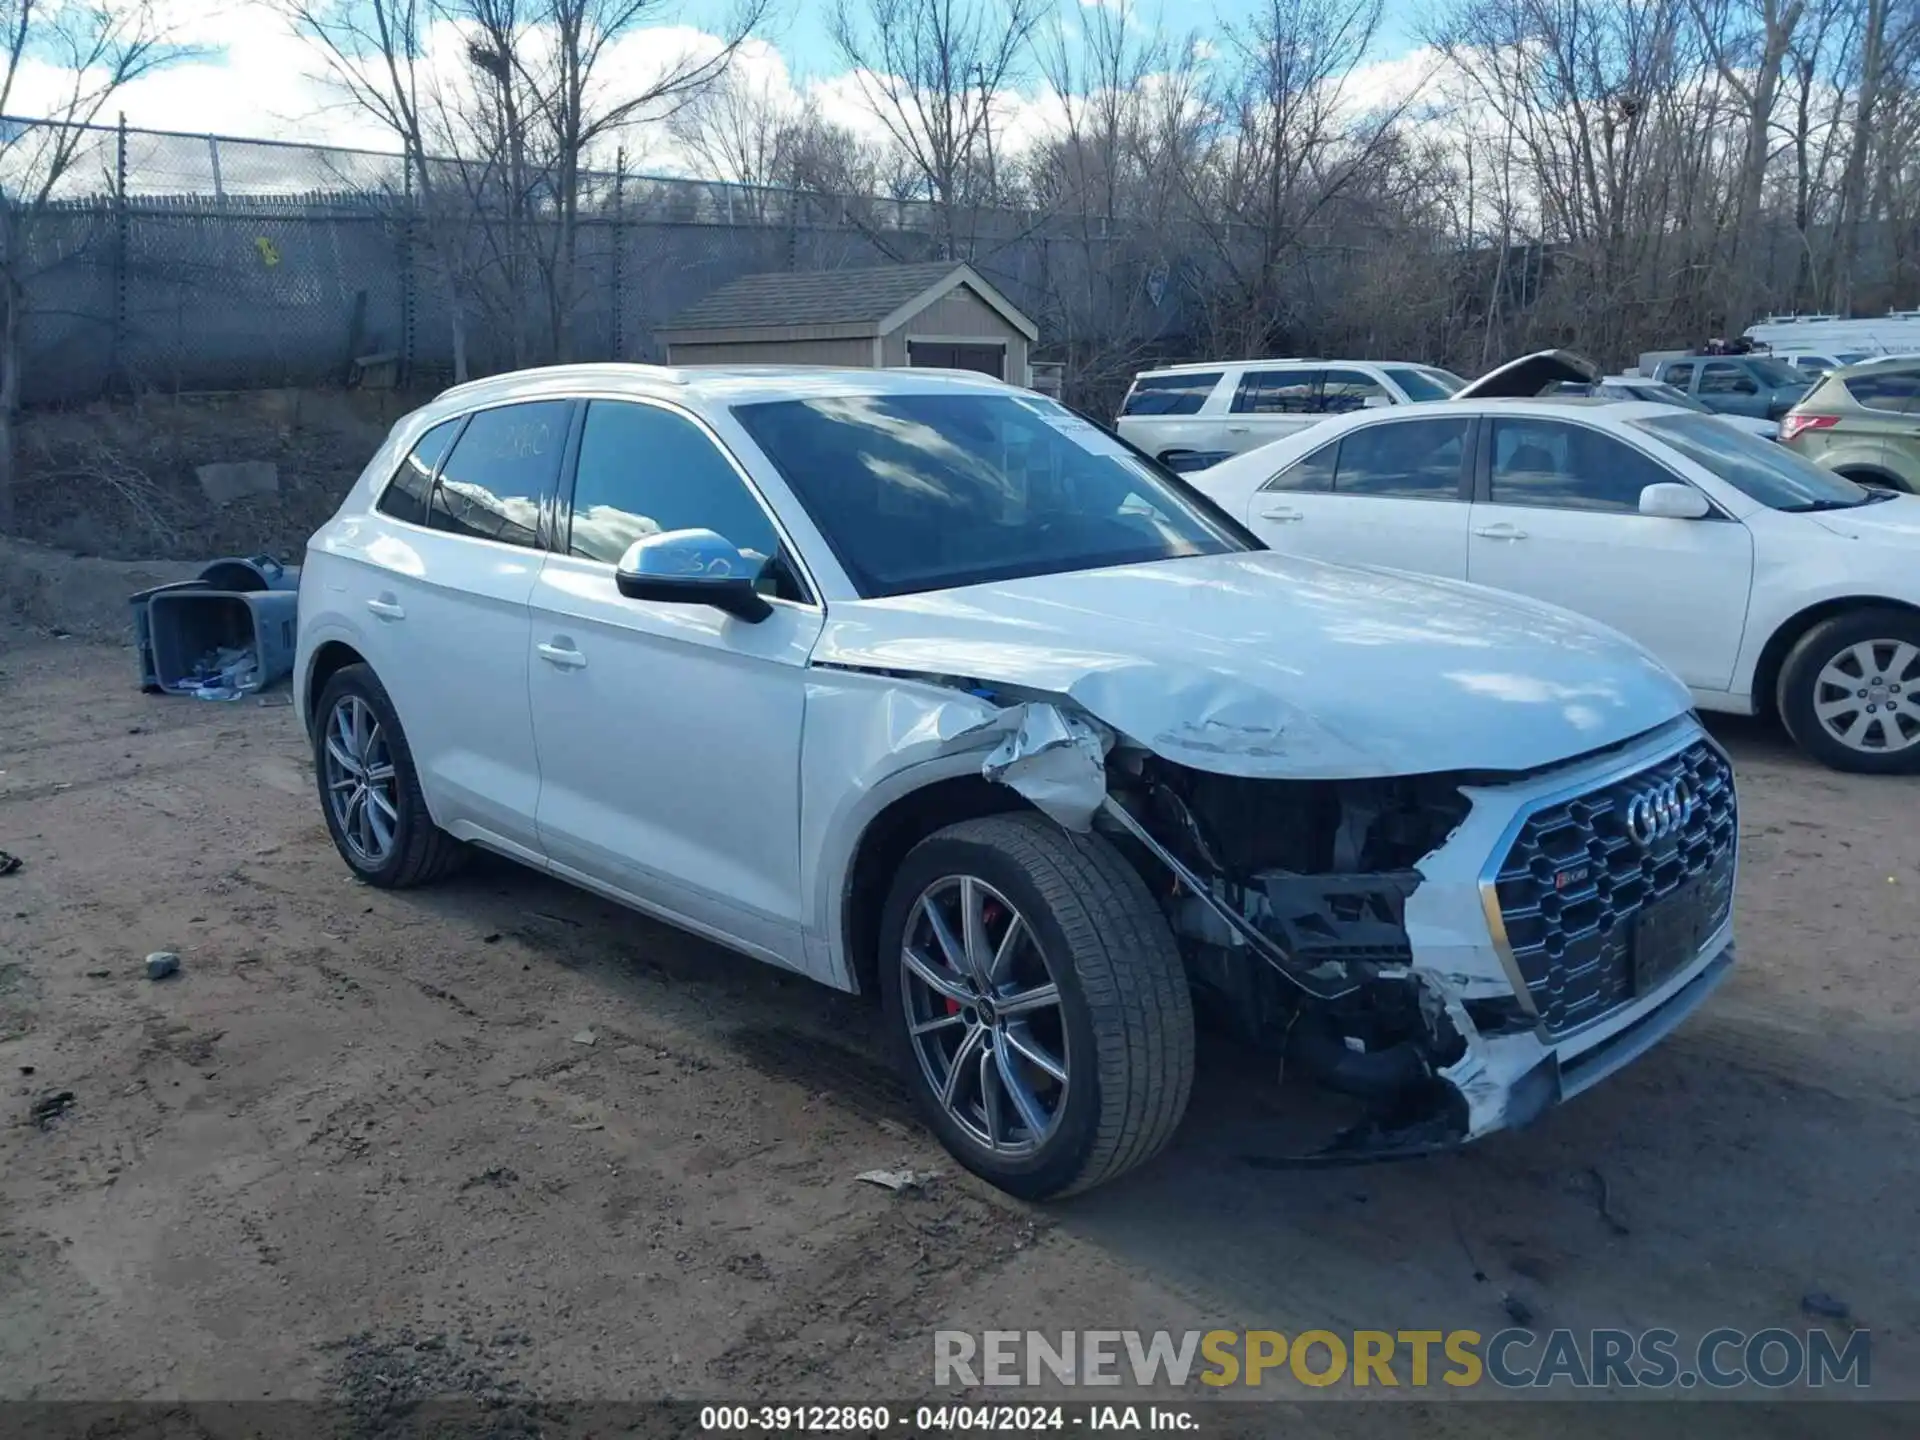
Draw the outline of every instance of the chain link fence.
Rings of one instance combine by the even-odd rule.
[[[941,216],[926,202],[839,196],[598,171],[583,177],[573,247],[565,254],[551,197],[535,189],[516,215],[501,203],[497,175],[450,160],[417,177],[400,156],[348,149],[107,127],[84,131],[75,160],[27,231],[24,402],[46,405],[141,389],[211,390],[348,381],[358,361],[379,356],[411,383],[433,384],[453,374],[457,317],[473,375],[556,359],[660,359],[654,333],[702,295],[742,274],[929,259],[940,254]],[[980,271],[1034,316],[1130,273],[1126,326],[1150,339],[1186,325],[1163,245],[1022,211],[980,211],[951,221]],[[0,120],[14,156],[48,128],[38,122]]]

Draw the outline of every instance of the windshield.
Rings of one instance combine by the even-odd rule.
[[[1442,400],[1450,397],[1467,383],[1460,377],[1442,369],[1424,367],[1386,367],[1384,373],[1414,402]]]
[[[1749,357],[1749,364],[1752,371],[1763,383],[1773,387],[1805,387],[1806,377],[1789,364],[1775,359]]]
[[[863,597],[899,595],[1002,579],[1258,548],[1222,512],[1107,433],[1057,403],[1039,396],[953,392],[838,396],[735,406],[732,412],[785,478]]]
[[[1847,508],[1870,502],[1873,492],[1816,465],[1779,444],[1753,436],[1712,416],[1674,415],[1638,419],[1627,422],[1670,446],[1752,499],[1775,510],[1795,512]]]

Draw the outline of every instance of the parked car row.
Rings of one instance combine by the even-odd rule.
[[[1535,400],[1462,401],[1412,414],[1348,416],[1198,474],[1193,482],[1277,550],[1341,563],[1378,565],[1525,594],[1597,619],[1640,642],[1681,678],[1704,710],[1777,714],[1803,750],[1837,769],[1886,773],[1920,770],[1920,621],[1920,498],[1862,485],[1710,417],[1655,403],[1554,396]],[[1825,382],[1845,389],[1847,371]]]
[[[1423,381],[1445,392],[1453,377],[1319,363],[1279,371],[1326,419],[1203,475],[1204,493],[1054,401],[984,378],[932,372],[568,366],[463,384],[401,421],[308,550],[300,594],[295,706],[312,742],[319,807],[344,863],[367,884],[399,888],[441,879],[480,846],[832,987],[878,994],[902,1069],[930,1125],[961,1163],[1012,1193],[1041,1199],[1095,1186],[1153,1157],[1179,1126],[1195,1073],[1196,1011],[1364,1106],[1364,1119],[1310,1159],[1424,1153],[1521,1125],[1629,1064],[1699,1006],[1730,969],[1739,823],[1732,765],[1693,712],[1703,693],[1763,693],[1776,664],[1797,734],[1883,769],[1907,741],[1915,647],[1885,609],[1844,600],[1920,501],[1881,499],[1711,419],[1662,406],[1582,400],[1409,403]],[[1214,401],[1274,383],[1255,365],[1144,389]],[[1787,558],[1820,574],[1824,609],[1800,615],[1768,571]],[[1774,624],[1796,625],[1784,655],[1747,637]],[[1691,693],[1621,622],[1695,677]]]

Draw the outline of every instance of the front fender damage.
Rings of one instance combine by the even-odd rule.
[[[1323,1164],[1431,1152],[1530,1117],[1512,1113],[1513,1056],[1536,1045],[1524,1004],[1496,972],[1462,973],[1459,945],[1441,945],[1447,964],[1426,964],[1409,934],[1435,906],[1411,903],[1433,872],[1450,877],[1465,867],[1443,851],[1472,808],[1471,776],[1432,776],[1344,781],[1263,779],[1194,768],[1113,730],[1066,697],[983,686],[960,678],[893,675],[955,689],[953,710],[920,713],[911,749],[948,755],[979,753],[981,776],[1010,789],[1068,830],[1108,834],[1148,882],[1181,947],[1197,999],[1243,1040],[1274,1052],[1283,1067],[1362,1102],[1367,1116],[1319,1152],[1268,1163]],[[1504,1046],[1508,1034],[1524,1037],[1528,1046]]]

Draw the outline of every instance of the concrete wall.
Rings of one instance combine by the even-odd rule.
[[[912,339],[978,342],[1004,341],[1008,350],[1005,378],[1014,384],[1027,384],[1028,342],[1024,336],[966,286],[961,286],[911,317],[899,329],[883,339],[884,364],[890,367],[905,367],[908,363],[908,342]]]
[[[668,363],[675,365],[729,364],[778,364],[842,366],[868,368],[874,364],[874,343],[871,339],[789,340],[760,342],[695,343],[675,342],[668,347]]]

